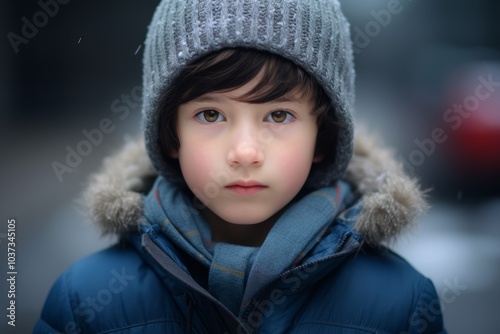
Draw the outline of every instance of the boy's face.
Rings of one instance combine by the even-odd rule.
[[[243,86],[229,92],[214,92],[203,95],[180,106],[178,110],[177,130],[180,143],[179,150],[172,153],[172,157],[178,158],[183,176],[188,186],[198,199],[220,218],[230,223],[244,225],[257,224],[271,217],[291,201],[304,185],[313,162],[320,159],[314,157],[315,143],[317,133],[316,116],[311,114],[312,104],[307,98],[299,99],[298,94],[290,94],[271,102],[260,104],[252,104],[236,100],[256,86],[259,76]]]

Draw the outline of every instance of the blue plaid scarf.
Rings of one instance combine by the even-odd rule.
[[[300,263],[309,252],[317,245],[336,217],[356,200],[348,183],[340,181],[333,187],[322,188],[306,195],[293,203],[289,207],[277,220],[260,247],[251,247],[212,241],[210,227],[208,223],[194,205],[195,198],[190,196],[162,177],[158,177],[151,191],[145,198],[145,217],[149,224],[158,224],[162,229],[163,234],[172,242],[208,268],[208,291],[238,316],[243,309],[242,305],[249,302],[255,294],[282,272]]]

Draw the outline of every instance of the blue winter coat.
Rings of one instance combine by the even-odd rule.
[[[144,190],[154,173],[148,163],[140,143],[131,144],[113,160],[109,160],[103,174],[96,178],[90,192],[94,205],[92,213],[107,232],[115,232],[122,236],[120,243],[77,262],[62,274],[51,290],[34,333],[310,333],[444,333],[440,303],[432,282],[413,269],[406,261],[381,244],[382,240],[394,237],[422,208],[423,202],[415,184],[404,176],[393,162],[383,163],[378,158],[383,151],[362,149],[358,141],[358,149],[346,176],[347,180],[363,193],[364,206],[356,224],[337,223],[314,250],[302,263],[283,272],[258,293],[243,316],[238,318],[208,292],[201,279],[208,271],[197,261],[178,248],[154,225],[137,232],[137,225],[142,216],[141,197],[136,191]],[[136,167],[123,172],[123,162],[132,160],[137,162]]]

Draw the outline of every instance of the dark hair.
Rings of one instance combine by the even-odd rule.
[[[164,94],[160,104],[159,123],[160,145],[165,161],[180,173],[180,169],[177,159],[170,158],[170,153],[179,149],[180,145],[176,127],[177,121],[177,111],[180,105],[208,93],[218,91],[229,91],[243,86],[254,78],[262,71],[263,75],[257,85],[244,96],[240,97],[239,101],[250,103],[265,103],[276,99],[295,90],[301,92],[301,97],[306,97],[314,101],[313,114],[317,115],[318,134],[316,140],[316,154],[323,154],[324,158],[321,164],[331,163],[335,153],[332,149],[335,145],[337,137],[337,128],[341,125],[336,121],[335,113],[328,97],[321,86],[315,79],[294,63],[280,56],[267,52],[253,49],[231,48],[209,54],[186,66],[174,80]]]

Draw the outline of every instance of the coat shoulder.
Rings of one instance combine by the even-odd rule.
[[[34,333],[53,332],[75,333],[84,332],[98,333],[112,331],[123,333],[133,333],[132,328],[141,328],[145,331],[161,331],[180,332],[184,322],[179,312],[173,307],[175,303],[171,291],[163,284],[162,280],[143,260],[134,248],[126,244],[119,244],[81,259],[62,273],[52,288],[44,306],[41,317],[35,328]]]
[[[416,329],[423,333],[439,333],[443,331],[442,324],[442,316],[439,299],[434,286],[432,282],[421,274],[399,255],[386,248],[377,248],[363,247],[358,253],[349,258],[335,271],[325,278],[316,290],[309,308],[300,316],[304,321],[296,324],[297,328],[308,324],[321,323],[328,323],[343,329],[348,333],[359,331],[365,333],[406,333]]]

